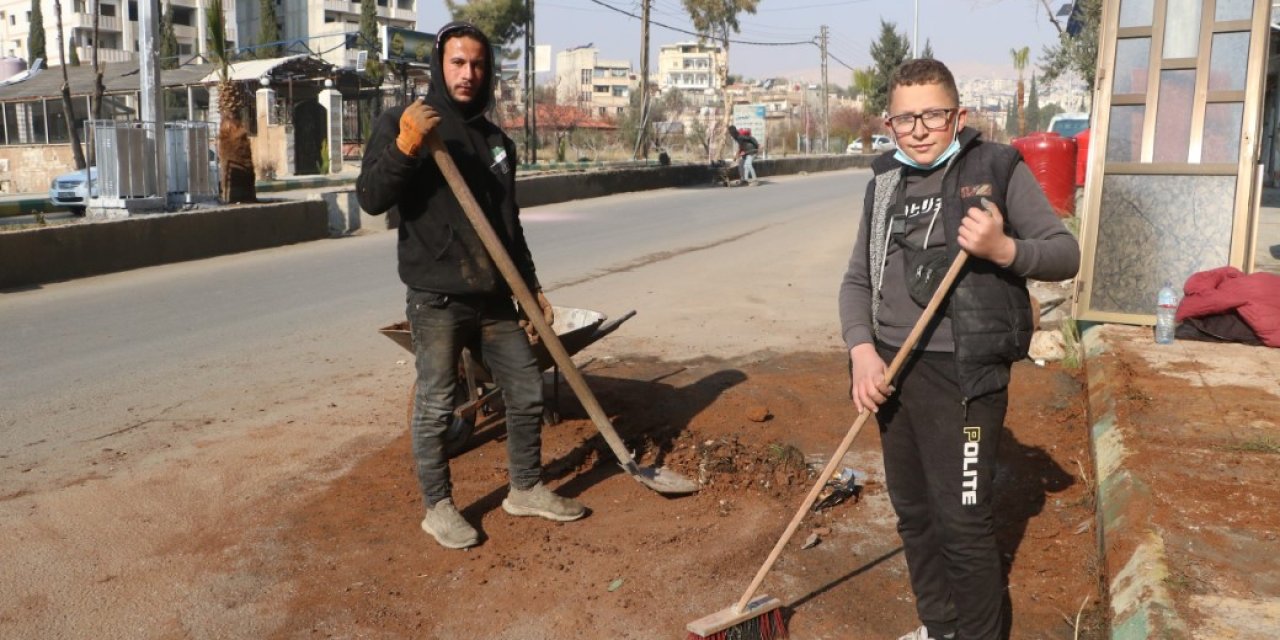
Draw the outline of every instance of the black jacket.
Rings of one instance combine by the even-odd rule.
[[[362,209],[376,216],[396,207],[401,221],[398,231],[399,277],[411,288],[451,295],[493,294],[510,296],[510,291],[425,146],[413,157],[406,156],[395,144],[404,107],[397,107],[384,112],[376,122],[366,147],[356,194]],[[492,98],[493,66],[491,59],[482,85],[471,103],[460,104],[451,99],[444,81],[442,51],[450,32],[470,27],[490,52],[490,43],[471,25],[454,21],[439,30],[431,62],[432,83],[425,101],[443,116],[436,129],[472,193],[530,288],[539,288],[534,266],[519,218],[515,195],[516,150],[513,141],[484,115]]]

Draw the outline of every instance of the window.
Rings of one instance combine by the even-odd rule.
[[[104,3],[100,5],[100,15],[104,17],[115,17],[117,14],[117,10],[116,5]]]
[[[136,0],[131,0],[128,4],[128,14],[127,19],[131,21],[138,21],[138,9]]]
[[[194,26],[195,22],[194,17],[194,10],[189,7],[185,7],[177,5],[172,5],[174,24],[188,26]]]
[[[609,93],[609,87],[604,85],[593,85],[593,93],[599,93],[603,94],[605,93]]]
[[[591,96],[590,92],[580,92],[579,94],[578,101],[581,103],[587,103],[591,102]]]
[[[413,8],[413,0],[397,0],[397,8],[405,10],[409,10]]]
[[[581,78],[580,84],[589,84],[592,78],[590,69],[583,69],[580,74]]]
[[[622,86],[613,86],[612,96],[622,98],[628,97],[629,93],[628,87]]]

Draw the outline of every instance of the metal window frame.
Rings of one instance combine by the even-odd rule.
[[[1085,204],[1080,219],[1082,262],[1076,285],[1073,313],[1079,320],[1147,325],[1154,324],[1154,315],[1124,313],[1095,309],[1091,307],[1103,184],[1107,175],[1236,176],[1228,264],[1247,272],[1252,270],[1257,251],[1256,220],[1261,194],[1261,178],[1257,164],[1259,158],[1272,0],[1255,0],[1252,20],[1215,22],[1216,0],[1202,0],[1199,51],[1196,58],[1163,59],[1164,33],[1169,0],[1154,0],[1151,26],[1118,28],[1121,0],[1105,0],[1099,28],[1099,52],[1093,103],[1094,131],[1088,153],[1089,170],[1085,186]],[[1196,69],[1187,163],[1153,163],[1162,71]],[[1243,101],[1239,160],[1235,163],[1200,164],[1207,104]],[[1244,31],[1251,33],[1244,91],[1208,91],[1213,34]],[[1107,141],[1109,137],[1111,106],[1144,106],[1140,162],[1106,163]],[[1150,37],[1146,91],[1140,94],[1112,94],[1118,39]]]

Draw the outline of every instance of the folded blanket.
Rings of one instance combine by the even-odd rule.
[[[1176,321],[1182,322],[1190,318],[1201,318],[1234,310],[1255,333],[1264,345],[1280,348],[1280,275],[1259,272],[1247,275],[1233,267],[1223,267],[1194,274],[1184,284],[1184,295],[1176,314]]]

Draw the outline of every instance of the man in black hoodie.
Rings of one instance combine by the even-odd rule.
[[[455,21],[439,30],[431,62],[431,89],[425,97],[386,112],[377,120],[368,144],[357,185],[359,202],[365,210],[376,215],[397,207],[401,221],[398,231],[399,275],[408,288],[407,309],[416,354],[417,382],[411,431],[418,478],[427,511],[420,526],[446,548],[466,548],[478,543],[478,533],[455,508],[443,435],[452,421],[460,350],[466,346],[479,353],[501,389],[506,410],[508,462],[510,487],[502,508],[514,516],[538,516],[558,521],[576,520],[586,514],[584,506],[554,493],[542,484],[540,436],[543,401],[542,377],[520,317],[507,286],[425,146],[430,132],[436,132],[540,305],[549,325],[553,310],[540,288],[515,201],[514,159],[517,155],[513,141],[484,116],[493,93],[490,40],[474,25]]]

